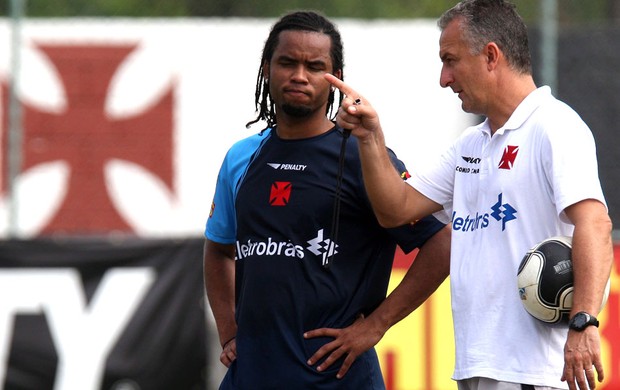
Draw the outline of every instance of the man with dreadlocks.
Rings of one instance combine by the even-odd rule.
[[[206,225],[204,259],[205,286],[223,350],[219,360],[229,368],[220,389],[385,389],[376,353],[373,348],[342,360],[326,371],[309,364],[307,359],[332,338],[303,338],[306,331],[324,327],[341,328],[370,313],[385,297],[397,243],[406,253],[420,246],[415,264],[429,269],[428,277],[444,280],[445,276],[433,271],[435,264],[449,262],[449,229],[432,217],[389,230],[379,227],[364,189],[356,139],[349,139],[347,131],[337,127],[330,117],[336,93],[323,76],[328,72],[343,78],[343,48],[339,32],[331,22],[318,13],[302,11],[288,14],[275,23],[265,44],[257,79],[256,96],[257,117],[247,125],[263,120],[268,126],[259,133],[236,143],[227,153],[218,177],[211,214]],[[394,165],[404,177],[408,176],[402,163],[390,152]],[[341,378],[337,374],[344,365],[349,373]]]

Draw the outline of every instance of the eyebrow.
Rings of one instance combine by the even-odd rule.
[[[323,66],[327,66],[328,61],[327,60],[319,59],[313,59],[311,60],[310,60],[302,61],[307,64],[316,66],[318,65]],[[284,54],[283,54],[276,57],[274,58],[277,60],[281,61],[296,62],[294,63],[301,62],[297,58]]]

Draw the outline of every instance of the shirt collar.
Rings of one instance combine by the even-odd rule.
[[[519,104],[506,123],[501,128],[496,131],[496,134],[502,134],[506,131],[519,129],[531,115],[543,102],[545,100],[552,96],[550,86],[542,86],[533,91]],[[491,134],[488,117],[484,122],[479,125],[479,129],[483,132],[489,135]]]

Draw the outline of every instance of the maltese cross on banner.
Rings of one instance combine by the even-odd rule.
[[[143,168],[159,178],[169,189],[173,189],[173,164],[172,160],[174,91],[172,86],[162,92],[160,97],[144,111],[125,117],[115,117],[108,113],[106,106],[111,82],[121,65],[136,48],[136,44],[122,45],[71,45],[43,44],[37,46],[37,50],[48,59],[55,69],[67,103],[59,112],[43,109],[22,101],[24,134],[22,173],[50,162],[65,161],[70,173],[64,196],[42,233],[98,233],[110,231],[129,232],[133,230],[119,213],[111,198],[104,167],[112,160],[128,161]],[[7,101],[7,88],[3,84],[1,89],[3,102]],[[3,103],[0,113],[6,116],[9,108]],[[0,147],[6,142],[3,135],[0,139]]]

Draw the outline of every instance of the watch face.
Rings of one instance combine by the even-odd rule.
[[[573,323],[576,328],[582,328],[587,324],[590,319],[589,315],[585,313],[580,313],[575,316]]]

